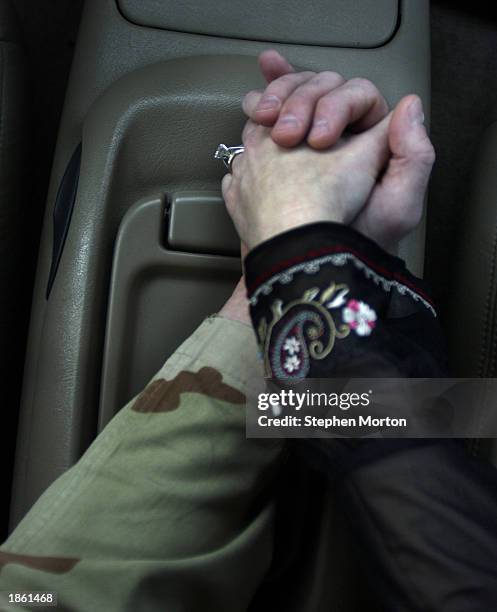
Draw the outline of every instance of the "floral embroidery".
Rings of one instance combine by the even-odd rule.
[[[301,348],[300,341],[299,343],[298,339],[294,336],[287,338],[283,347],[283,350],[287,352],[292,356],[300,352]]]
[[[291,373],[298,370],[300,365],[301,365],[301,360],[300,362],[299,358],[295,355],[292,356],[287,358],[284,364],[283,368],[289,373]]]
[[[306,291],[301,298],[293,301],[284,306],[280,299],[272,303],[272,321],[268,324],[264,318],[259,322],[258,329],[259,342],[262,349],[265,365],[266,375],[282,379],[301,379],[306,377],[310,369],[311,360],[322,360],[331,354],[337,340],[344,339],[353,331],[359,336],[369,336],[376,326],[377,316],[374,310],[367,304],[353,299],[347,300],[349,289],[346,285],[333,283],[324,290],[315,287]],[[334,310],[341,319],[341,324],[335,323]]]
[[[346,324],[336,324],[330,310],[337,310],[346,304],[345,296],[350,292],[347,286],[333,283],[324,290],[313,288],[307,290],[301,298],[284,305],[279,299],[272,304],[272,320],[269,325],[263,317],[258,326],[259,343],[263,347],[266,375],[287,379],[301,379],[306,377],[309,371],[311,359],[321,360],[331,353],[336,340],[344,338],[350,333],[350,327]]]
[[[377,316],[374,310],[364,302],[355,300],[350,300],[342,312],[343,321],[359,336],[369,336],[376,325]]]

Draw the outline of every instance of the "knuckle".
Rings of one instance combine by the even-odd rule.
[[[303,80],[313,77],[316,73],[305,71],[307,72],[293,73],[285,74],[277,79],[272,83],[268,86],[268,90],[274,85],[273,91],[276,90],[282,89],[286,90],[289,86],[299,85]]]
[[[295,103],[295,102],[300,103],[300,102],[309,98],[310,92],[306,85],[302,85],[292,92],[286,101],[285,106],[291,105]]]
[[[298,74],[285,74],[277,79],[272,83],[268,86],[267,90],[275,90],[283,88],[296,82],[298,82]]]
[[[261,138],[265,131],[265,127],[259,124],[251,123],[247,128],[245,136],[245,143],[244,141],[245,146],[254,146]]]
[[[262,96],[262,91],[252,90],[245,94],[242,100],[242,106],[248,110],[252,110],[257,104],[260,100]]]
[[[313,98],[311,91],[307,88],[299,88],[292,93],[284,103],[280,113],[280,116],[287,114],[292,114],[298,116],[300,116],[307,113]]]
[[[378,95],[379,91],[375,84],[371,81],[365,78],[361,77],[357,77],[348,81],[349,86],[358,88],[365,92],[369,95]]]
[[[251,123],[247,123],[244,128],[242,132],[242,141],[245,142],[250,134],[256,129],[255,125]]]
[[[258,126],[254,128],[247,131],[247,132],[244,136],[244,145],[246,149],[250,149],[254,147],[257,143],[260,131],[259,126]]]
[[[323,85],[340,85],[346,82],[344,78],[341,74],[333,71],[322,71],[315,76],[310,82],[313,86],[319,87]]]
[[[418,162],[419,163],[430,168],[433,166],[436,160],[436,152],[434,147],[430,140],[426,139],[418,149],[415,154],[415,157]]]
[[[315,117],[318,118],[323,115],[325,115],[333,108],[334,104],[333,99],[334,99],[333,92],[324,96],[317,102],[316,107],[315,113]]]
[[[314,71],[303,71],[299,73],[296,74],[301,76],[299,77],[302,79],[309,80],[315,77],[317,73]]]

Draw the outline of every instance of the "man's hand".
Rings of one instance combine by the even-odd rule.
[[[320,150],[329,148],[337,143],[345,130],[358,134],[369,130],[384,120],[388,114],[388,106],[383,96],[372,83],[364,79],[354,79],[347,81],[339,74],[332,72],[313,73],[307,72],[296,73],[291,65],[275,51],[270,50],[261,54],[259,60],[262,72],[269,84],[264,92],[249,92],[243,102],[243,107],[249,118],[245,133],[249,132],[257,124],[271,127],[271,136],[275,143],[284,147],[294,147],[306,140],[309,146]],[[386,248],[390,248],[417,225],[422,215],[424,198],[435,154],[423,124],[424,117],[420,99],[416,96],[408,96],[399,103],[390,119],[387,136],[388,153],[385,160],[384,175],[375,184],[362,209],[352,223],[353,227],[377,241]]]
[[[346,128],[352,132],[360,132],[369,129],[385,118],[389,111],[387,102],[373,83],[365,79],[357,78],[346,81],[342,75],[329,71],[319,72],[295,72],[292,66],[276,51],[269,50],[260,54],[259,61],[261,71],[269,84],[264,92],[256,91],[248,92],[243,101],[243,108],[248,117],[257,124],[272,127],[271,136],[276,143],[285,147],[293,147],[306,140],[311,147],[318,149],[327,149],[337,142]]]

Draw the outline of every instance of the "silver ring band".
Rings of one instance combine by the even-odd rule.
[[[234,159],[237,155],[244,153],[245,147],[241,145],[240,146],[228,147],[223,144],[219,144],[213,157],[216,159],[221,159],[228,170],[231,172],[232,170],[231,166]]]

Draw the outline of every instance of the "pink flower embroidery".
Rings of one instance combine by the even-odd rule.
[[[346,324],[360,336],[369,336],[376,325],[377,316],[374,310],[364,302],[355,300],[350,300],[344,308],[342,312],[343,320]]]

